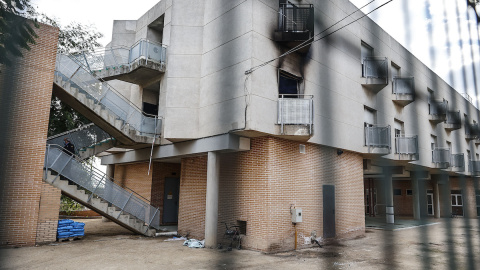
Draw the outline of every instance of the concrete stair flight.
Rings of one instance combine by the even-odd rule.
[[[47,145],[43,177],[44,181],[60,189],[62,193],[105,217],[126,228],[136,233],[142,234],[146,236],[155,236],[156,230],[160,229],[159,225],[160,210],[154,206],[150,205],[149,201],[133,191],[121,187],[99,170],[87,164],[74,155],[70,155],[64,152],[62,148],[56,145]]]
[[[95,76],[105,81],[116,79],[140,85],[148,85],[161,79],[161,75],[165,72],[166,66],[166,47],[162,44],[142,39],[130,47],[120,46],[101,48],[93,52],[84,51],[73,56],[86,67]]]
[[[130,101],[122,95],[106,82],[101,81],[90,73],[87,68],[77,61],[75,57],[68,55],[58,54],[57,57],[53,91],[54,95],[86,117],[106,132],[111,135],[122,145],[128,146],[128,145],[160,143],[159,136],[161,132],[162,123],[162,119],[155,115],[149,115],[143,112]]]
[[[104,131],[93,123],[91,123],[81,127],[64,132],[47,138],[47,144],[56,145],[62,146],[64,138],[68,138],[75,146],[75,154],[83,160],[112,148],[116,146],[117,142],[111,135]]]

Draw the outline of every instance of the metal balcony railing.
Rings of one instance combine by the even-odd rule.
[[[370,147],[385,148],[391,149],[391,129],[390,125],[386,126],[368,126],[364,128],[365,134],[365,145],[370,148]]]
[[[290,94],[288,95],[280,95],[278,102],[278,113],[277,124],[281,124],[281,133],[283,134],[284,129],[284,125],[305,125],[309,126],[309,130],[310,134],[312,133],[313,117],[313,95],[298,95]]]
[[[374,78],[385,79],[386,81],[388,74],[388,62],[387,58],[381,57],[368,57],[364,59],[363,60],[363,77],[370,78]]]
[[[91,71],[96,71],[104,69],[113,68],[130,65],[139,59],[145,59],[146,62],[152,62],[165,65],[166,59],[166,49],[165,45],[143,39],[140,40],[131,47],[119,46],[99,49],[92,53],[88,52],[81,52],[74,54],[74,57]]]
[[[418,137],[416,136],[413,136],[409,137],[396,137],[395,140],[395,149],[397,154],[402,154],[413,155],[418,154]]]
[[[76,154],[81,150],[103,142],[114,140],[114,138],[93,123],[91,123],[81,127],[64,132],[47,138],[47,144],[63,145],[64,138],[68,138],[74,145]]]
[[[465,133],[466,137],[471,139],[480,136],[480,127],[478,123],[473,124],[465,123]]]
[[[436,148],[432,150],[432,163],[443,163],[450,164],[451,160],[450,148]]]
[[[446,114],[446,119],[445,123],[447,124],[456,125],[461,125],[461,120],[460,111],[455,112],[453,111],[448,111]]]
[[[313,29],[314,25],[313,20],[313,5],[298,5],[284,4],[280,4],[279,16],[278,25],[278,31],[287,32],[310,32],[313,36]]]
[[[110,178],[104,173],[92,166],[82,161],[76,156],[65,153],[61,146],[55,145],[47,145],[46,150],[44,167],[46,175],[49,169],[55,172],[73,182],[80,187],[86,190],[90,193],[89,201],[94,197],[98,197],[119,208],[123,212],[127,213],[141,220],[151,227],[159,229],[159,221],[160,213],[159,209],[150,205],[148,200],[137,193],[127,188],[122,187],[114,183],[114,179]]]
[[[444,100],[442,101],[430,101],[429,104],[429,114],[437,116],[444,115],[447,113],[448,106],[448,102]]]
[[[394,77],[393,80],[393,94],[400,95],[414,95],[415,91],[414,90],[414,77]]]
[[[460,154],[452,154],[451,157],[450,165],[451,167],[455,167],[464,168],[465,167],[465,163],[464,154],[462,153]]]
[[[469,167],[468,169],[470,173],[480,173],[480,160],[469,160]]]
[[[98,104],[112,113],[119,119],[124,121],[124,125],[128,125],[143,135],[151,134],[152,135],[160,135],[162,122],[160,117],[155,115],[146,114],[128,99],[122,95],[106,82],[101,81],[91,74],[85,66],[74,57],[69,55],[57,54],[56,65],[56,74],[73,85],[78,87],[80,92],[85,94],[89,98],[93,100]]]

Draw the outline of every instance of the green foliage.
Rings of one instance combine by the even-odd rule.
[[[30,50],[30,45],[35,43],[35,38],[37,38],[34,28],[38,28],[39,26],[35,20],[30,21],[26,18],[32,18],[36,12],[30,4],[30,0],[0,0],[0,63],[9,66],[13,63],[12,56],[17,57],[22,57],[23,55],[21,49]]]
[[[51,18],[44,14],[39,14],[40,22],[51,25],[55,27],[59,28],[59,32],[58,53],[72,53],[80,51],[86,51],[93,52],[97,48],[101,47],[101,44],[97,41],[104,35],[97,31],[93,25],[85,25],[80,23],[74,22],[71,23],[65,27],[60,24],[54,19]]]
[[[77,210],[81,210],[85,207],[84,206],[70,198],[63,195],[61,195],[61,200],[60,211],[64,212],[68,215],[72,214],[72,213]]]
[[[50,110],[49,123],[48,132],[48,136],[52,136],[60,133],[80,127],[91,122],[91,121],[86,118],[82,115],[78,113],[71,107],[63,103],[56,97],[52,96]]]
[[[59,32],[58,53],[72,53],[78,51],[93,51],[102,45],[98,41],[103,35],[95,30],[94,26],[86,25],[74,22],[64,27],[59,24],[55,19],[50,18],[44,14],[39,15],[40,22],[54,26],[59,28]],[[56,97],[52,96],[50,110],[50,115],[48,132],[48,136],[52,136],[81,126],[92,122],[67,105],[63,103]]]

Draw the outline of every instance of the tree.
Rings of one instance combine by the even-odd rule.
[[[38,28],[39,26],[36,20],[30,20],[26,19],[35,17],[35,11],[30,4],[30,0],[0,0],[0,64],[4,64],[9,67],[12,63],[11,56],[19,57],[23,56],[21,49],[30,50],[30,45],[35,44],[35,38],[38,38],[33,28]]]
[[[92,52],[101,45],[98,41],[103,35],[97,31],[92,25],[85,25],[75,22],[63,27],[54,19],[50,18],[44,14],[40,14],[40,21],[43,23],[48,24],[59,28],[59,40],[57,49],[58,53],[72,53],[80,51],[87,51]],[[52,96],[50,110],[50,115],[48,132],[48,136],[52,136],[81,126],[90,123],[90,121],[82,115],[77,113],[73,108],[61,102],[61,100],[54,96]]]

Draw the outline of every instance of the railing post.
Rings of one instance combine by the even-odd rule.
[[[62,173],[65,168],[72,159],[73,158],[73,154],[72,156],[71,154],[68,160],[64,165],[60,171],[59,171],[57,176],[56,176],[52,182],[52,185]],[[61,155],[60,153],[59,157]]]
[[[101,184],[106,175],[105,174],[96,186],[95,188],[90,195],[87,201],[87,202],[91,202],[90,201],[92,198],[95,192],[100,184],[100,182]]]
[[[156,212],[155,210],[154,214],[150,220],[146,229],[144,233],[145,234],[148,230],[150,226],[151,228],[151,223],[152,223],[155,217],[159,211],[159,208],[156,208]]]
[[[146,45],[145,55],[145,59],[146,59],[145,65],[147,65],[148,61],[148,51],[149,43],[146,39],[145,41]]]
[[[122,213],[123,213],[124,209],[128,203],[133,194],[133,192],[132,192],[127,200],[121,209],[120,213],[118,214],[117,219],[119,218]]]
[[[45,154],[45,180],[47,180],[48,174],[48,157],[50,149],[50,144],[48,144],[47,147]]]
[[[91,68],[85,55],[85,52],[82,53],[82,54],[84,58],[86,64],[90,72],[92,72]]]
[[[281,134],[284,134],[284,113],[283,109],[284,103],[284,95],[281,95],[280,110],[280,114],[281,130]]]
[[[115,63],[115,66],[118,66],[118,63],[115,56],[113,52],[113,48],[111,47],[110,46],[110,50],[112,54],[112,57]]]

